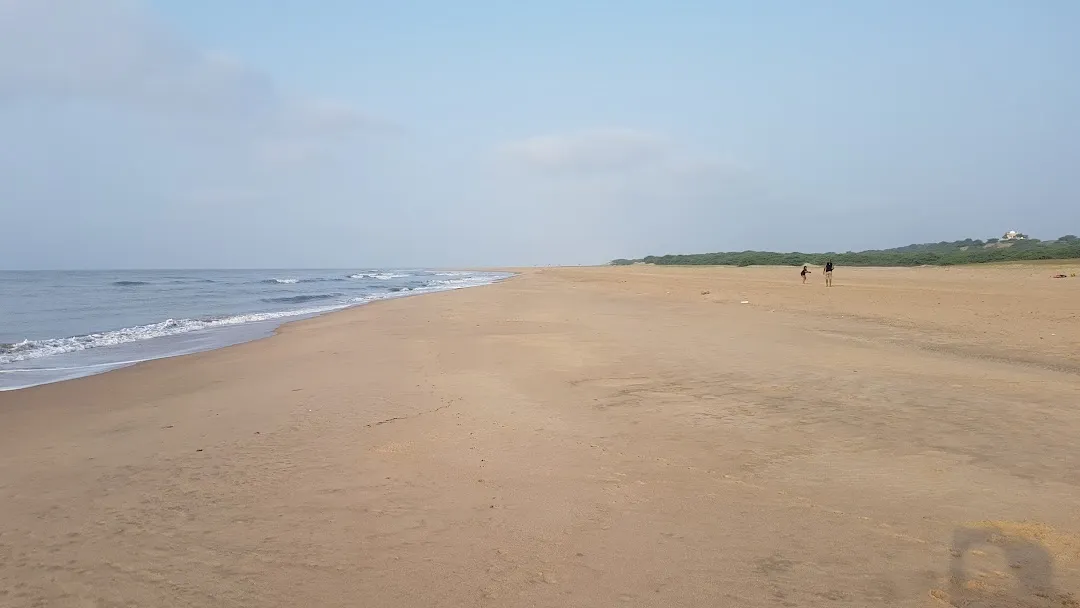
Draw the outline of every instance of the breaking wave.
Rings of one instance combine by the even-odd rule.
[[[492,282],[491,277],[482,275],[478,276],[471,273],[457,274],[441,273],[436,276],[452,276],[457,278],[435,279],[427,281],[424,286],[429,288],[448,289],[454,289],[475,286],[484,285]]]
[[[390,280],[400,278],[407,278],[412,275],[408,274],[392,273],[355,273],[347,276],[348,279],[363,279]]]
[[[294,278],[278,279],[277,278],[264,280],[260,283],[271,284],[286,284],[332,282],[346,281],[346,279],[338,277],[321,277],[317,278],[308,278],[298,279]]]
[[[96,348],[182,334],[200,330],[299,316],[313,315],[344,308],[347,304],[307,308],[277,312],[255,313],[199,319],[169,319],[156,323],[85,335],[58,339],[28,340],[12,344],[0,344],[0,364],[4,364]]]
[[[267,303],[290,303],[295,304],[335,298],[345,295],[341,293],[327,293],[325,294],[311,294],[291,296],[271,298],[261,300]]]
[[[160,322],[70,337],[33,340],[28,339],[12,343],[0,343],[0,366],[62,354],[159,338],[250,323],[316,315],[378,300],[490,284],[511,276],[506,274],[456,272],[422,273],[372,272],[347,275],[354,279],[371,279],[383,281],[413,277],[411,281],[383,286],[375,292],[368,291],[374,286],[361,285],[365,293],[356,296],[337,293],[300,294],[266,299],[265,303],[296,306],[290,310],[176,319],[170,318]],[[261,281],[265,283],[290,284],[302,282],[297,278],[275,278]],[[116,286],[133,287],[152,284],[144,281],[115,281]],[[174,281],[217,282],[193,277],[177,277]],[[347,280],[339,276],[322,280]],[[0,370],[13,373],[19,370]]]

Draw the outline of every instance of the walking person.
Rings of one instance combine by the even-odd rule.
[[[805,284],[807,283],[808,277],[811,271],[809,271],[807,266],[805,265],[804,265],[800,274],[801,274],[802,278],[802,283]]]
[[[827,287],[831,287],[833,283],[832,284],[832,279],[834,266],[833,262],[830,260],[826,262],[824,272]]]

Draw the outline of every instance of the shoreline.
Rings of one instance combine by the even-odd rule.
[[[786,268],[708,269],[574,267],[532,269],[484,289],[458,289],[422,298],[397,298],[283,325],[268,339],[0,395],[0,583],[0,605],[295,606],[392,606],[758,606],[832,604],[914,607],[940,605],[1065,605],[1080,593],[1080,473],[1072,464],[1080,423],[1080,374],[1030,364],[1035,359],[1062,365],[1080,364],[1080,285],[1017,269],[914,269],[910,274],[841,269],[832,290],[817,282],[803,286]]]
[[[514,275],[486,284],[446,290],[420,293],[410,293],[359,303],[339,309],[281,322],[254,338],[197,351],[150,358],[132,362],[117,368],[76,377],[17,388],[0,390],[0,415],[6,406],[3,402],[5,395],[17,395],[22,398],[32,391],[76,384],[80,382],[102,378],[108,376],[111,381],[113,376],[127,372],[134,372],[145,366],[196,361],[200,358],[267,342],[286,334],[295,327],[302,327],[306,324],[326,318],[330,318],[396,301],[427,296],[437,296],[464,290],[488,288],[510,281],[519,275]]]
[[[164,342],[207,338],[206,343],[186,348],[166,349],[159,354],[128,360],[84,364],[67,367],[19,368],[0,370],[0,374],[33,374],[37,372],[51,372],[71,370],[71,375],[60,374],[57,378],[19,386],[5,387],[0,385],[0,394],[23,390],[117,371],[152,361],[196,355],[257,341],[272,337],[284,326],[377,303],[381,301],[427,295],[477,287],[485,287],[513,278],[516,273],[511,271],[467,269],[471,272],[509,275],[493,279],[489,283],[418,292],[414,290],[392,291],[362,302],[358,302],[325,311],[253,321],[230,326],[205,328],[191,332],[161,336],[114,345],[70,352],[27,360],[33,361],[84,353],[97,354],[118,348],[136,350],[140,347],[159,346]],[[461,270],[432,269],[431,272],[458,272]],[[90,371],[97,368],[108,368],[100,371]],[[294,269],[295,273],[306,269]],[[318,270],[338,270],[334,269],[313,269]]]

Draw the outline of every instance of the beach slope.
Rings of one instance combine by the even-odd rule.
[[[666,606],[1077,606],[1080,583],[1080,278],[1052,280],[1049,266],[837,270],[836,287],[826,290],[818,273],[804,287],[793,269],[636,267],[532,270],[493,286],[381,302],[285,326],[272,338],[207,353],[152,362],[90,378],[0,394],[0,606]]]

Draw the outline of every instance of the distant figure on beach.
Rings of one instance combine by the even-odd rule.
[[[811,271],[809,271],[807,266],[805,265],[804,265],[801,272],[802,280],[803,284],[805,284]]]
[[[832,287],[832,278],[834,266],[833,262],[830,260],[826,262],[824,272],[827,287]]]

